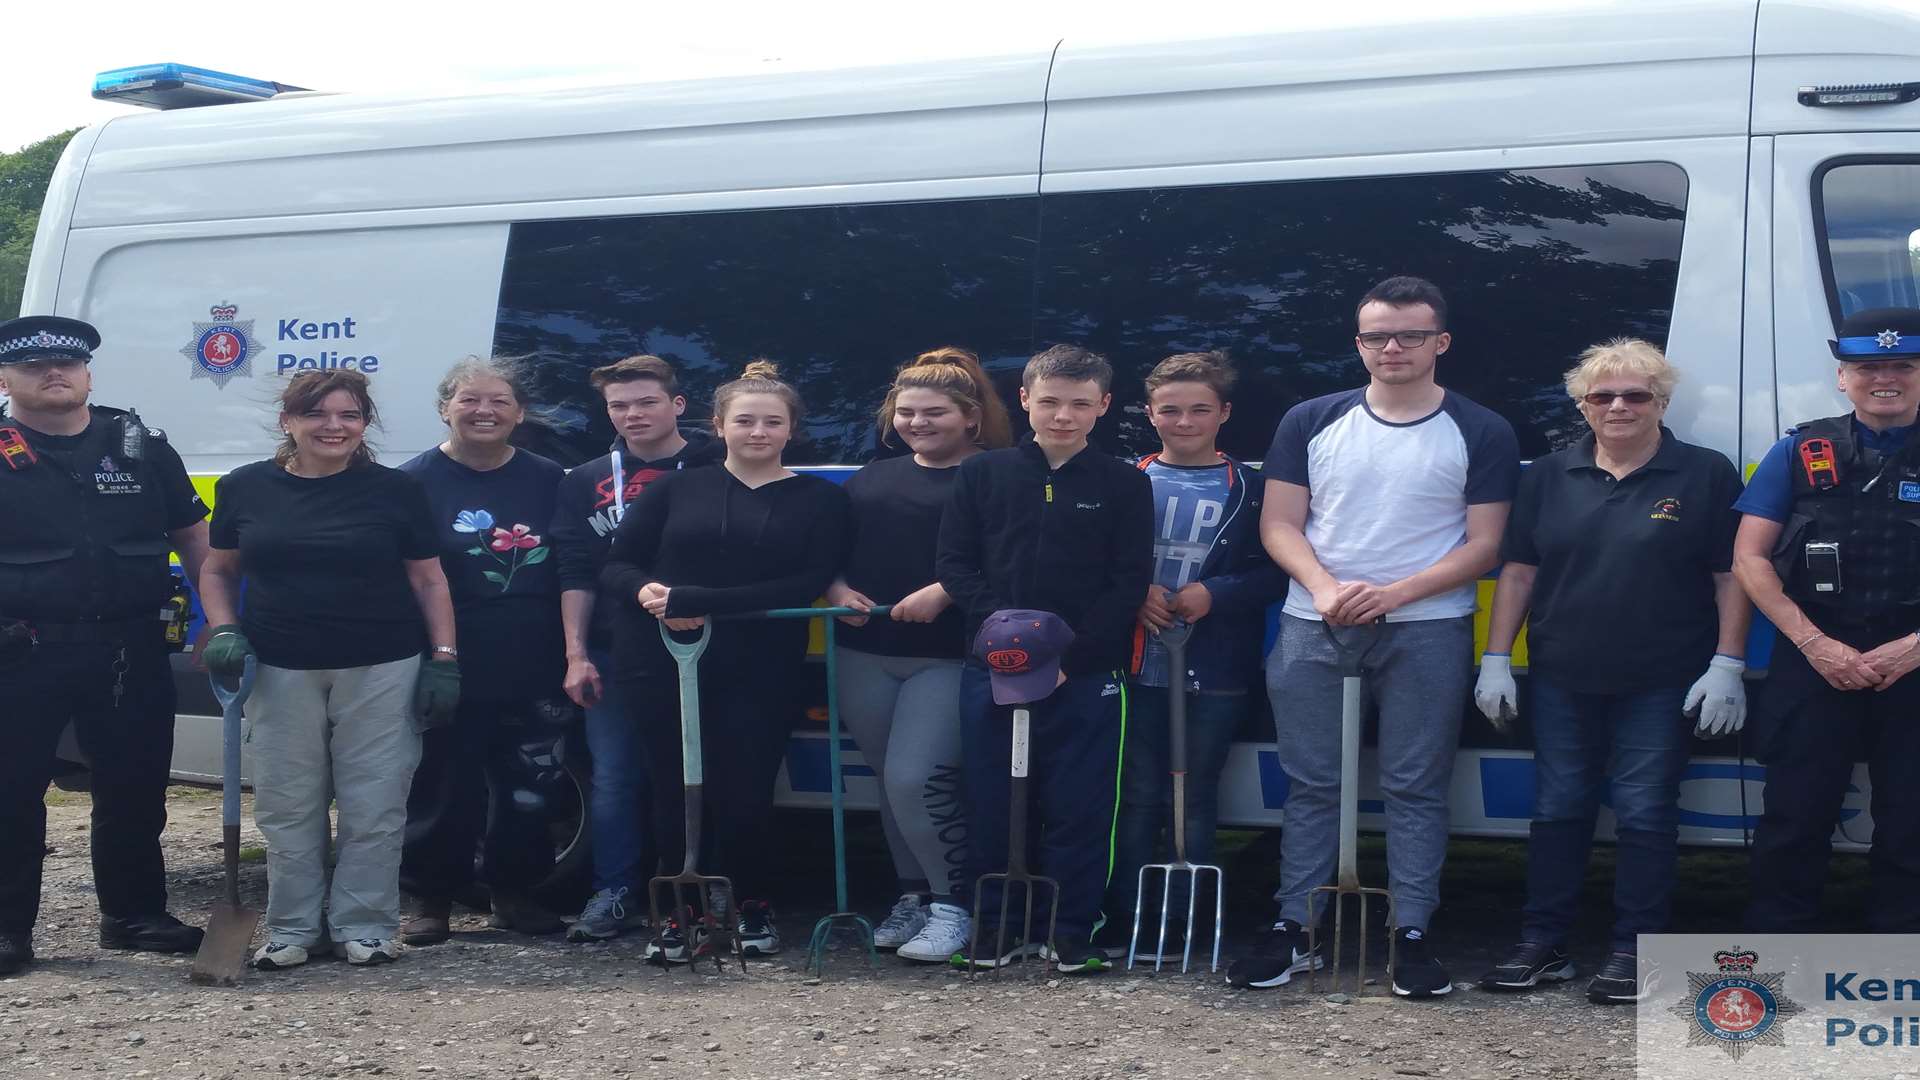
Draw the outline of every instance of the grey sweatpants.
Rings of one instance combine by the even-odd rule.
[[[1424,930],[1439,901],[1439,882],[1449,835],[1448,794],[1471,667],[1472,616],[1384,624],[1364,666],[1365,692],[1379,712],[1378,777],[1387,819],[1388,884],[1398,926]],[[1310,890],[1333,881],[1337,867],[1343,675],[1322,623],[1283,614],[1279,637],[1266,665],[1268,690],[1275,719],[1279,761],[1291,782],[1285,807],[1279,889],[1280,917],[1306,924]],[[1358,640],[1362,628],[1334,628],[1343,640]],[[1325,913],[1324,900],[1314,910]]]
[[[841,718],[882,787],[881,820],[902,890],[926,886],[936,898],[949,898],[964,884],[968,827],[961,799],[961,748],[959,690],[962,663],[958,660],[883,656],[842,647],[836,657]]]
[[[266,920],[268,941],[313,947],[329,937],[335,941],[396,938],[400,917],[399,870],[409,789],[422,747],[413,714],[413,697],[420,660],[418,656],[366,667],[329,670],[293,670],[260,665],[245,711],[254,766],[255,820],[266,840],[269,890]],[[331,835],[329,803],[338,804],[337,857],[329,890],[326,865]]]

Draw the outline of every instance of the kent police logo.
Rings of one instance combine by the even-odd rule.
[[[237,306],[230,304],[218,304],[208,309],[212,322],[194,322],[193,339],[180,352],[194,362],[190,377],[211,379],[219,389],[235,376],[251,376],[251,356],[260,347],[252,336],[253,320],[237,320]]]
[[[1714,953],[1713,959],[1719,974],[1687,972],[1688,988],[1686,995],[1668,1011],[1688,1021],[1687,1038],[1688,1046],[1718,1046],[1735,1061],[1757,1046],[1785,1046],[1783,1022],[1804,1008],[1786,997],[1784,990],[1785,972],[1755,973],[1760,958],[1755,951],[1736,947]]]

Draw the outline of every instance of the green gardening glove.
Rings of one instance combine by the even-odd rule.
[[[205,667],[210,674],[224,678],[238,678],[243,675],[246,658],[257,655],[238,624],[225,624],[212,629],[205,644],[202,659]]]
[[[459,697],[460,674],[457,662],[450,660],[428,660],[421,665],[415,692],[415,711],[424,729],[440,728],[452,722]]]

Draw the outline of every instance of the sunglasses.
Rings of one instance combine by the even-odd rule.
[[[1631,405],[1645,405],[1655,400],[1655,393],[1645,390],[1634,390],[1621,392],[1595,391],[1583,395],[1582,399],[1586,404],[1601,407],[1610,406],[1616,398],[1620,399]]]

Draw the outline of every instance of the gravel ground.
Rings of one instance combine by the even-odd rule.
[[[100,952],[88,861],[86,796],[50,794],[49,858],[36,966],[0,983],[0,1076],[12,1078],[101,1073],[121,1077],[444,1075],[448,1077],[835,1076],[1113,1078],[1222,1075],[1384,1077],[1626,1077],[1633,1069],[1632,1011],[1589,1006],[1581,982],[1524,997],[1491,996],[1464,983],[1445,1001],[1415,1003],[1368,995],[1342,1004],[1297,983],[1267,992],[1233,991],[1219,977],[1127,974],[1062,979],[1020,969],[972,980],[944,968],[914,966],[885,957],[872,971],[850,953],[836,953],[823,980],[802,970],[805,931],[816,914],[800,898],[824,879],[799,880],[782,919],[789,950],[741,973],[663,973],[642,963],[637,939],[585,947],[488,930],[479,914],[458,913],[454,941],[412,951],[398,964],[362,970],[326,960],[292,972],[250,975],[238,990],[190,986],[187,958]],[[176,914],[200,923],[220,889],[217,800],[208,792],[176,788],[166,840]],[[1515,845],[1499,845],[1493,857],[1456,856],[1450,875],[1509,896],[1504,912],[1455,899],[1485,921],[1453,917],[1443,953],[1458,980],[1474,977],[1510,936]],[[1233,900],[1256,925],[1263,848],[1228,866],[1247,885]],[[244,892],[255,905],[264,900],[265,870],[257,858],[245,866]],[[856,900],[884,911],[887,896],[871,891]],[[856,872],[879,859],[856,853]]]

